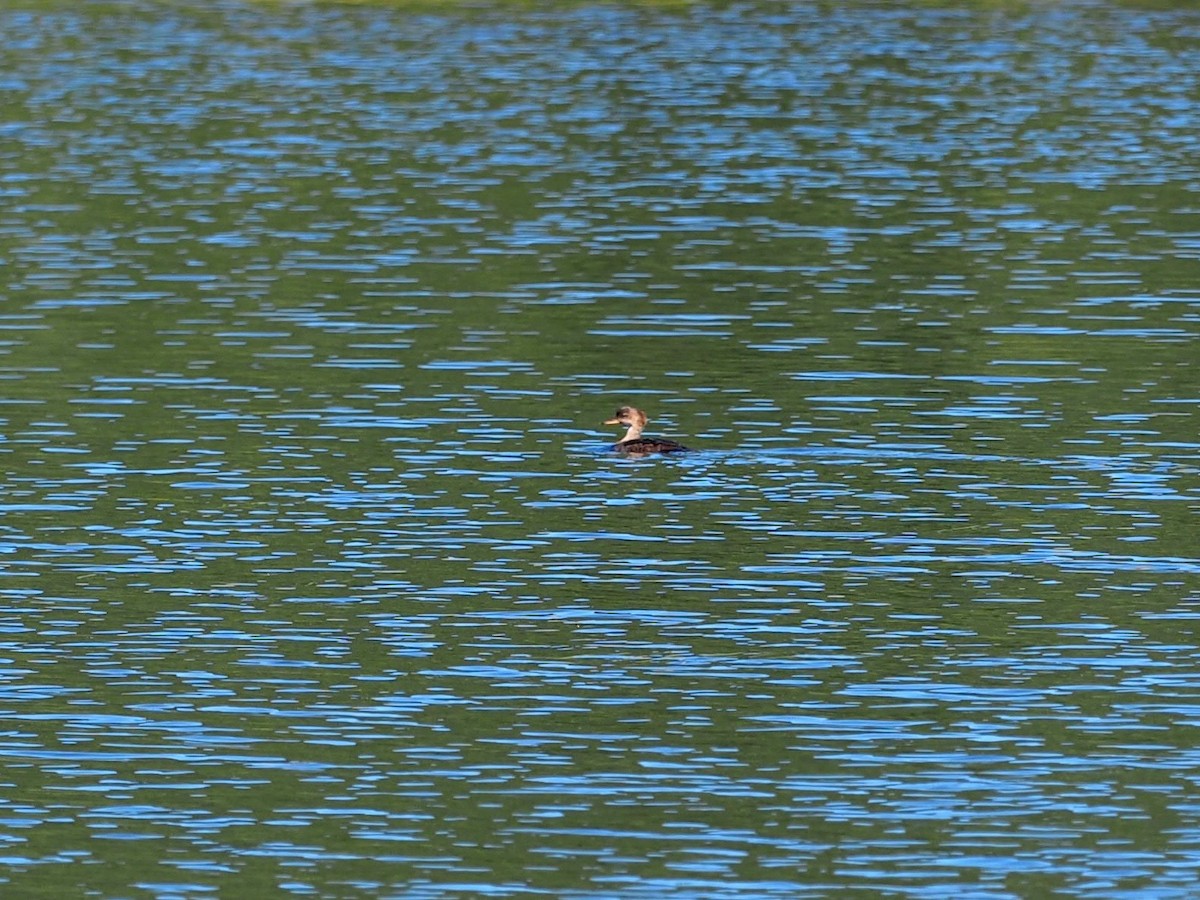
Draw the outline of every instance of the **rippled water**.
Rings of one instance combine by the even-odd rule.
[[[0,256],[5,274],[0,302],[0,711],[0,883],[11,896],[1190,897],[1200,876],[1200,751],[1198,335],[1200,331],[1200,15],[1195,8],[1095,2],[607,5],[157,3],[30,4],[0,11]],[[598,423],[624,402],[646,407],[654,430],[697,448],[681,458],[623,459],[605,451],[619,433]]]

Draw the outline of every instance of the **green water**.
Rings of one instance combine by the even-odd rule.
[[[1196,879],[1197,552],[1197,105],[1195,9],[1137,4],[361,4],[40,4],[0,11],[0,467],[0,712],[0,880],[5,896],[628,897],[1191,897]],[[696,448],[684,457],[628,459],[608,450],[619,431],[599,424],[624,403],[646,408],[652,432]]]

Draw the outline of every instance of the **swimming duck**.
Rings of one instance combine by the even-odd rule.
[[[617,409],[613,417],[604,421],[605,425],[624,425],[628,429],[624,437],[610,448],[619,452],[642,455],[652,453],[670,453],[686,451],[690,449],[672,440],[639,437],[649,420],[645,413],[634,407],[624,406]]]

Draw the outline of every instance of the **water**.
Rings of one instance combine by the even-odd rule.
[[[633,897],[1189,897],[1200,874],[1195,736],[1200,696],[1196,347],[1200,319],[1195,8],[1127,3],[560,5],[133,3],[11,7],[0,14],[0,157],[0,466],[1,880],[6,896]],[[683,458],[621,459],[604,450],[619,434],[598,424],[624,402],[647,408],[652,430],[698,448]]]

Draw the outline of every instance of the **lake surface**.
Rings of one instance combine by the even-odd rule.
[[[0,893],[13,897],[1194,897],[1200,866],[1200,8],[1103,2],[561,4],[45,2],[0,10],[0,506]],[[695,448],[680,457],[621,458],[606,449],[620,431],[599,423],[627,402],[647,409],[653,431]]]

